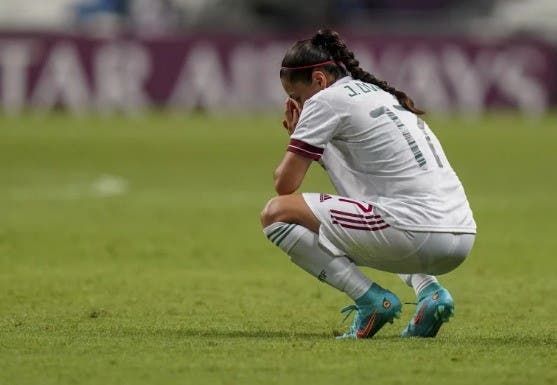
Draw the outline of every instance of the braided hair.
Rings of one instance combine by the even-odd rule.
[[[317,32],[311,39],[301,40],[297,42],[288,50],[283,59],[281,67],[280,76],[291,82],[299,82],[310,83],[313,70],[320,69],[327,71],[336,79],[340,78],[349,74],[355,79],[372,84],[393,95],[404,108],[418,115],[425,113],[416,107],[412,99],[404,92],[395,88],[385,81],[379,79],[359,66],[359,62],[352,51],[347,46],[338,33],[332,30],[326,29]]]

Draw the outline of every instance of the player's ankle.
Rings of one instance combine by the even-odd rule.
[[[378,294],[383,292],[386,290],[374,282],[372,284],[366,292],[360,297],[355,300],[356,304],[360,306],[366,305],[372,302]]]
[[[443,287],[437,282],[432,282],[426,286],[418,293],[417,298],[421,299],[430,295],[432,295],[437,291],[441,290]]]

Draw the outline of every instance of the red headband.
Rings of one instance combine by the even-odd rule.
[[[329,60],[324,62],[310,65],[295,67],[281,67],[281,70],[293,70],[306,69],[314,67],[316,67],[324,65],[336,63],[335,62],[334,60]]]

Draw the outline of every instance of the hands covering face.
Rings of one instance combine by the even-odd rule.
[[[295,100],[291,98],[287,98],[285,104],[285,118],[283,121],[283,127],[287,130],[289,137],[293,133],[299,119],[301,113],[301,109],[299,105]]]

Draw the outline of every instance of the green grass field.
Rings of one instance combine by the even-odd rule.
[[[0,384],[303,384],[557,384],[557,279],[556,192],[557,188],[557,115],[530,121],[511,115],[493,116],[474,121],[442,118],[429,120],[468,193],[479,231],[474,251],[463,266],[440,280],[452,292],[457,305],[455,318],[432,340],[404,340],[397,337],[415,309],[406,304],[401,320],[385,327],[372,341],[335,341],[331,335],[344,327],[339,309],[350,302],[348,298],[299,270],[281,251],[265,239],[259,225],[259,211],[273,194],[271,173],[283,153],[287,140],[277,117],[213,117],[154,114],[139,118],[70,118],[59,115],[33,115],[22,118],[0,117]],[[407,301],[414,301],[413,293],[394,275],[365,269],[366,273]],[[319,167],[312,167],[303,191],[332,191]]]

